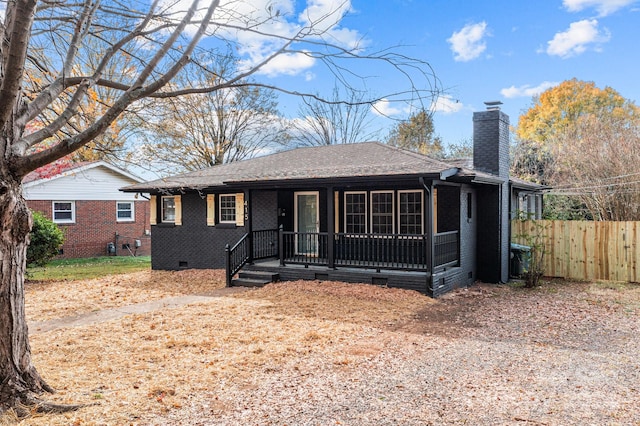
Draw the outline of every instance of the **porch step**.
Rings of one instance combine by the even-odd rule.
[[[275,273],[259,271],[240,271],[237,278],[232,280],[232,286],[259,287],[261,287],[272,282],[279,281],[279,274]]]

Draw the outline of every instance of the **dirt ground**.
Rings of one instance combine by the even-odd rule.
[[[640,425],[640,285],[551,281],[532,291],[513,285],[478,284],[435,300],[411,291],[356,284],[297,281],[277,284],[187,305],[125,316],[102,323],[32,334],[31,343],[36,367],[58,392],[45,398],[54,402],[91,404],[76,412],[59,415],[36,415],[21,422],[26,425],[240,425],[427,425],[431,424],[576,425],[588,424]],[[141,272],[93,281],[27,285],[27,313],[30,321],[41,321],[185,294],[209,295],[224,285],[221,271]],[[0,423],[11,423],[11,416],[5,416]]]

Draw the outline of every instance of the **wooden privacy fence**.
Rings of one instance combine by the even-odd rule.
[[[640,282],[640,248],[637,243],[640,239],[640,222],[603,222],[581,221],[521,221],[517,220],[512,222],[512,242],[527,245],[527,240],[521,236],[537,232],[543,233],[546,250],[544,262],[545,276],[585,280],[605,280],[635,282]]]

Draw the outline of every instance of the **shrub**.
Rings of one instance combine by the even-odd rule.
[[[27,250],[27,265],[44,266],[50,260],[58,254],[58,251],[64,240],[63,232],[59,229],[57,225],[40,213],[33,211],[33,225],[30,236],[30,244]]]
[[[525,287],[530,288],[538,287],[540,281],[544,274],[544,258],[546,253],[545,236],[545,231],[546,227],[543,221],[533,220],[531,214],[526,215],[521,212],[518,212],[517,220],[524,222],[524,226],[521,234],[513,236],[514,238],[529,246],[530,250],[528,264],[524,271]]]

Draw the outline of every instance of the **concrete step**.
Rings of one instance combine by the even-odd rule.
[[[248,287],[262,287],[267,284],[273,282],[269,280],[250,278],[239,278],[233,279],[231,285],[235,287],[239,286]]]
[[[241,270],[238,275],[238,279],[246,279],[265,280],[269,282],[275,282],[279,281],[279,274],[277,273],[262,271],[245,270]]]

